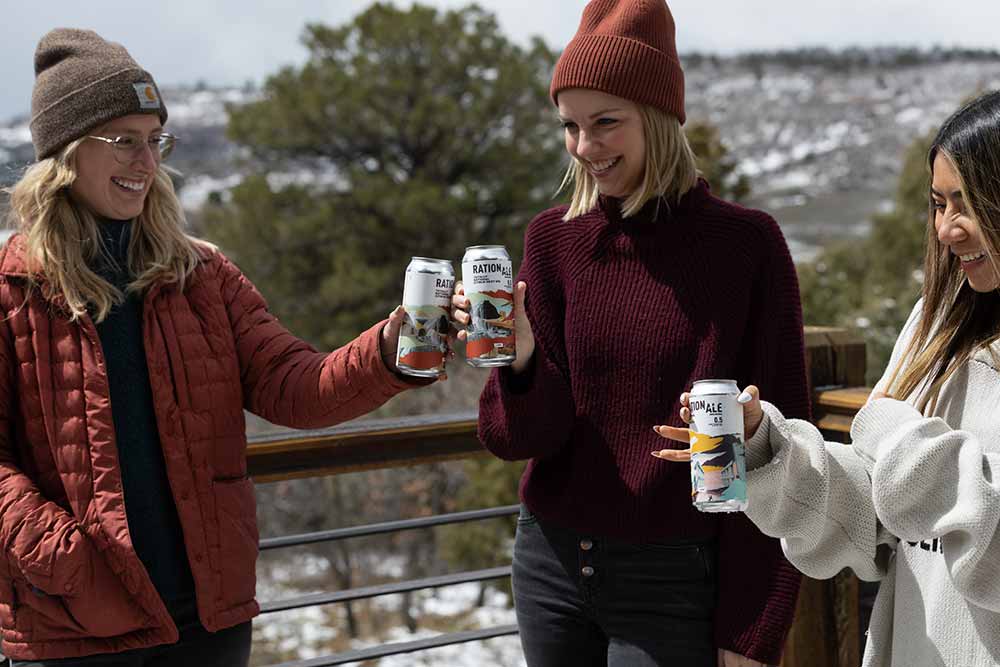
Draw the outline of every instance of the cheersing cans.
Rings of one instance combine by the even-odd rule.
[[[448,335],[450,327],[449,312],[455,277],[451,261],[424,257],[413,257],[406,270],[403,299],[405,314],[398,340],[396,361],[399,371],[405,374],[422,377],[436,377],[444,373],[448,347]]]
[[[513,277],[511,259],[505,248],[499,245],[481,245],[467,248],[462,260],[462,273],[465,295],[469,300],[471,320],[467,328],[466,351],[467,362],[472,366],[481,367],[503,366],[512,364],[515,359],[515,346],[513,300]]]
[[[690,428],[692,497],[695,508],[704,512],[729,512],[744,511],[747,506],[743,406],[737,402],[739,391],[735,380],[701,380],[695,382],[690,393],[689,405],[693,422]]]

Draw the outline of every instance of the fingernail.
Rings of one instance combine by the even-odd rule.
[[[749,403],[753,399],[752,395],[745,391],[743,391],[737,398],[737,402],[741,404]]]
[[[661,454],[657,451],[653,451],[652,453],[651,451],[651,455],[657,458],[663,458],[659,455]]]
[[[655,425],[651,428],[655,431],[653,432],[659,433],[660,426],[656,425]]]

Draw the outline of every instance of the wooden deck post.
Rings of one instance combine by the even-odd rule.
[[[831,580],[819,580],[803,577],[794,623],[785,645],[782,667],[857,667],[860,663],[860,637],[858,599],[858,580],[850,571],[843,571]],[[843,329],[824,327],[806,327],[806,360],[810,375],[810,387],[814,397],[813,418],[828,439],[845,441],[854,413],[867,395],[865,384],[865,343],[857,333]]]

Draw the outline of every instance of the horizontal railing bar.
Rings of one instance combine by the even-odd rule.
[[[465,583],[510,577],[511,566],[504,566],[488,569],[462,572],[372,586],[355,588],[327,593],[315,593],[261,604],[261,613],[272,613],[307,607],[345,602],[392,594],[404,593],[427,588],[435,588]]]
[[[477,439],[477,413],[472,410],[457,413],[413,416],[390,419],[367,419],[351,422],[327,429],[300,431],[287,429],[255,434],[249,438],[247,454],[248,471],[257,483],[305,477],[325,476],[367,470],[399,467],[453,460],[465,459],[488,454]]]
[[[814,393],[813,416],[813,423],[821,430],[839,434],[845,434],[849,433],[855,415],[865,404],[871,391],[869,387],[820,387]]]
[[[464,522],[489,519],[517,514],[519,510],[519,505],[508,505],[495,508],[480,509],[433,516],[371,524],[264,539],[260,541],[260,550],[266,550],[298,546],[323,542],[397,532],[414,529],[425,528]]]
[[[345,437],[353,435],[368,435],[373,433],[390,434],[406,432],[420,432],[429,429],[437,430],[456,426],[463,427],[468,423],[477,421],[477,410],[467,410],[450,413],[438,413],[389,418],[353,420],[333,427],[313,430],[295,430],[276,427],[274,431],[258,433],[248,436],[248,442],[255,446],[281,445],[283,450],[285,444],[302,444],[318,439],[327,440],[331,438]]]
[[[518,634],[517,625],[511,624],[488,628],[450,633],[408,642],[398,642],[321,657],[279,664],[271,667],[332,667],[350,663],[427,650],[452,645]]]

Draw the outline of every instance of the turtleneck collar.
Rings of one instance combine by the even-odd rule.
[[[98,219],[98,229],[102,250],[96,261],[95,270],[108,279],[116,278],[111,282],[120,282],[128,279],[128,250],[131,238],[133,220]]]
[[[624,199],[602,195],[598,199],[598,206],[611,223],[637,226],[662,221],[667,221],[679,214],[697,209],[709,194],[710,188],[707,182],[703,179],[699,178],[695,185],[681,197],[680,201],[673,205],[663,198],[659,197],[650,200],[633,216],[626,218],[622,216],[622,206]]]

